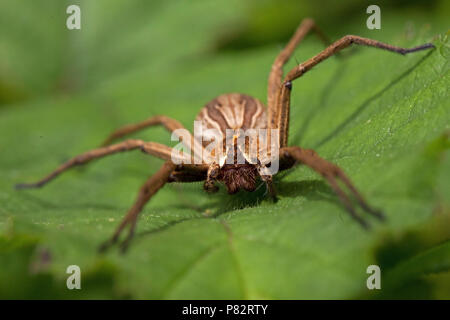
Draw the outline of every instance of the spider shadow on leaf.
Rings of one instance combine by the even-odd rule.
[[[231,196],[223,188],[216,194],[210,195],[211,200],[206,204],[199,206],[191,205],[190,207],[198,212],[203,214],[206,218],[217,218],[222,215],[230,212],[247,208],[257,207],[264,201],[269,201],[276,202],[277,200],[271,199],[267,194],[267,189],[262,181],[257,190],[252,192],[241,191]],[[334,195],[330,187],[323,181],[318,179],[312,180],[290,181],[285,181],[281,180],[285,175],[274,181],[278,196],[283,197],[304,197],[308,200],[315,201],[330,201],[339,205],[339,201]],[[173,205],[173,207],[186,209],[186,203]],[[182,192],[197,192],[193,189],[181,191]],[[211,212],[206,215],[205,212]]]
[[[254,192],[249,192],[241,191],[231,196],[227,194],[223,188],[216,194],[210,196],[214,200],[204,205],[200,206],[191,205],[190,207],[203,215],[198,216],[182,218],[170,221],[161,226],[139,232],[136,236],[140,238],[156,234],[164,231],[174,226],[187,221],[202,219],[219,219],[224,214],[237,210],[259,206],[262,201],[274,201],[268,199],[264,185],[261,185],[259,189]],[[321,180],[304,180],[300,181],[275,181],[277,187],[278,195],[282,197],[304,197],[309,201],[329,201],[339,206],[340,203],[326,183]],[[186,203],[172,205],[169,207],[186,209]],[[186,189],[187,193],[199,191],[192,189]],[[211,211],[211,214],[205,215],[206,210]]]

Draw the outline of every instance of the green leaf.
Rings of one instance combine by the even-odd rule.
[[[75,1],[82,9],[82,29],[70,31],[65,28],[67,2],[49,1],[48,5],[3,1],[0,5],[0,221],[0,298],[121,298],[188,299],[449,298],[450,224],[449,98],[449,47],[444,18],[434,20],[431,11],[390,9],[383,13],[382,31],[366,30],[364,10],[360,8],[338,28],[342,32],[375,38],[399,46],[409,47],[432,41],[437,49],[403,56],[367,47],[356,48],[339,58],[332,57],[294,83],[289,144],[315,149],[321,156],[343,167],[370,204],[385,211],[387,222],[382,224],[368,217],[374,229],[368,233],[347,215],[336,196],[320,176],[302,165],[277,177],[275,184],[280,200],[275,204],[265,197],[265,190],[228,196],[223,189],[213,196],[203,192],[201,183],[167,185],[152,199],[141,215],[136,236],[125,256],[114,250],[99,256],[96,247],[110,236],[134,200],[139,187],[163,162],[138,152],[116,155],[66,173],[43,189],[14,191],[13,184],[37,180],[68,158],[97,146],[114,128],[159,114],[176,118],[190,129],[200,108],[215,96],[228,92],[244,92],[265,101],[268,71],[285,40],[258,46],[224,51],[216,44],[226,29],[250,19],[241,1],[192,1]],[[299,47],[286,70],[318,53],[324,46],[310,36]],[[372,293],[366,288],[367,266],[378,263],[382,271],[382,291]],[[79,265],[82,271],[82,290],[66,290],[68,265]],[[173,145],[169,134],[159,127],[135,135],[148,140]],[[255,22],[244,37],[270,29],[270,24]],[[323,30],[336,40],[342,35],[331,25],[324,25]],[[337,15],[331,21],[343,21]]]

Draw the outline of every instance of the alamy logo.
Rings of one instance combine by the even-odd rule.
[[[367,279],[366,284],[368,289],[370,290],[377,289],[381,289],[381,271],[379,266],[377,265],[369,265],[366,270],[367,274],[371,274]]]
[[[70,290],[77,289],[81,289],[81,271],[79,266],[75,265],[71,265],[67,267],[66,272],[67,274],[71,274],[67,279],[66,284],[68,289]]]
[[[260,166],[261,175],[272,175],[278,172],[279,166],[279,129],[249,129],[245,130],[241,129],[226,129],[225,137],[220,129],[205,129],[200,121],[194,121],[194,139],[189,131],[183,128],[172,131],[171,141],[181,141],[173,149],[171,155],[172,162],[176,164],[218,164],[222,166],[226,164],[243,164],[247,163]]]
[[[66,12],[66,13],[71,15],[66,19],[66,25],[69,30],[77,29],[81,29],[81,10],[79,6],[77,5],[71,5],[67,7]]]
[[[381,10],[379,6],[375,5],[371,5],[367,7],[366,12],[367,14],[371,14],[368,18],[366,22],[366,24],[367,28],[371,30],[376,29],[381,29]]]

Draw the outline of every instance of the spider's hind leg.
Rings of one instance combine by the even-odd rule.
[[[170,175],[174,170],[176,166],[172,162],[168,161],[163,164],[159,171],[149,178],[140,189],[136,200],[114,233],[111,239],[102,244],[99,249],[100,253],[104,251],[116,243],[117,243],[122,232],[128,225],[130,230],[120,246],[123,253],[127,249],[130,242],[133,237],[139,213],[140,213],[145,205],[158,190],[162,188],[169,179]]]
[[[328,182],[333,190],[338,196],[340,200],[352,217],[365,228],[368,229],[371,225],[359,215],[358,215],[350,198],[339,185],[338,181],[342,182],[349,190],[351,196],[355,198],[357,202],[363,210],[372,215],[380,220],[385,220],[385,216],[380,211],[370,207],[348,178],[341,168],[321,158],[314,150],[308,149],[303,149],[299,147],[287,147],[281,149],[280,156],[287,158],[291,158],[306,165],[323,176]]]

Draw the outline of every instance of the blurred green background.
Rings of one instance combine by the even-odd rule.
[[[48,1],[2,0],[0,10],[0,299],[111,298],[155,299],[249,299],[450,298],[450,220],[449,101],[448,26],[450,8],[449,1],[376,1],[381,8],[381,30],[366,29],[368,1],[218,0],[172,1],[142,0]],[[109,237],[135,198],[138,188],[162,163],[138,152],[112,156],[66,174],[41,190],[13,191],[15,183],[34,181],[74,155],[95,147],[115,128],[161,113],[176,118],[190,129],[200,108],[215,96],[229,92],[244,92],[265,101],[268,72],[272,62],[302,19],[312,16],[332,40],[351,33],[407,47],[432,41],[437,50],[402,56],[369,48],[355,48],[339,59],[331,58],[294,83],[289,143],[315,149],[324,157],[343,167],[371,204],[384,210],[389,222],[375,225],[371,232],[364,231],[349,217],[325,182],[312,171],[302,166],[275,180],[280,199],[275,205],[264,197],[264,187],[251,194],[243,192],[231,197],[223,189],[213,196],[203,193],[201,183],[166,186],[146,207],[138,224],[138,234],[125,256],[113,250],[102,256],[96,253],[97,246]],[[299,46],[287,69],[319,52],[324,46],[312,36]],[[368,291],[366,268],[375,263],[382,269],[382,290]],[[66,289],[66,267],[75,264],[82,270],[81,290]],[[77,3],[81,9],[81,30],[66,29],[66,7]],[[153,128],[135,136],[174,146],[164,129]]]

